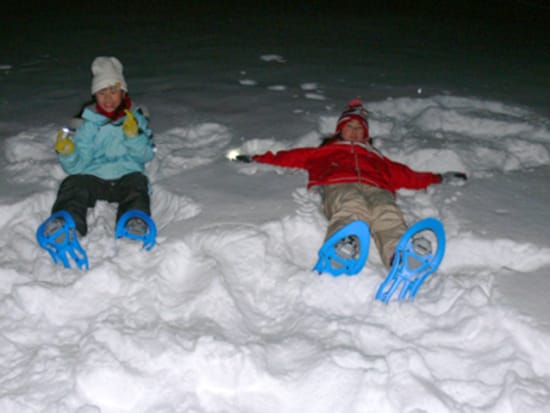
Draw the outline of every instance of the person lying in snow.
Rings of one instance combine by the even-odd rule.
[[[148,121],[142,109],[133,105],[128,93],[128,88],[123,73],[123,66],[117,58],[100,56],[94,59],[91,68],[93,76],[91,85],[92,101],[84,105],[77,121],[80,124],[71,138],[69,129],[59,131],[54,148],[58,154],[59,160],[63,169],[69,176],[64,179],[59,188],[55,202],[52,208],[52,216],[59,211],[65,211],[68,215],[61,215],[49,220],[41,230],[41,235],[46,237],[55,232],[64,225],[67,219],[73,220],[78,234],[85,236],[88,230],[86,221],[87,209],[94,206],[99,199],[118,204],[117,223],[126,212],[133,211],[140,212],[125,223],[125,229],[139,239],[150,230],[150,202],[148,178],[144,173],[146,163],[154,158],[154,147]]]
[[[466,174],[459,172],[448,172],[441,174],[429,172],[417,172],[405,165],[391,160],[383,155],[373,145],[369,136],[368,113],[359,99],[353,99],[339,117],[334,135],[324,139],[319,147],[307,147],[255,155],[239,155],[234,159],[241,162],[259,162],[284,167],[305,169],[308,173],[308,188],[320,186],[323,203],[323,210],[329,222],[325,240],[352,221],[359,220],[366,222],[385,266],[391,268],[396,245],[407,228],[402,212],[395,202],[395,191],[402,188],[421,190],[432,184],[446,182],[467,180]],[[341,257],[346,259],[357,255],[357,242],[352,236],[336,245],[336,250]],[[428,240],[420,238],[418,248],[431,249]]]

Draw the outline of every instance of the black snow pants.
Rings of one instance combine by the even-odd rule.
[[[83,174],[70,175],[62,182],[58,191],[57,198],[52,208],[52,213],[62,210],[67,211],[74,219],[77,231],[83,236],[87,234],[87,208],[94,207],[98,199],[118,204],[116,221],[128,210],[137,209],[150,215],[150,200],[147,176],[140,172],[134,172],[113,180],[104,180],[93,175]]]

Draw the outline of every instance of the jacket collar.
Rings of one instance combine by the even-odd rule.
[[[370,143],[368,142],[363,143],[361,142],[355,142],[340,140],[335,141],[331,144],[338,145],[358,146],[366,150],[379,156],[380,157],[384,157],[382,153]]]

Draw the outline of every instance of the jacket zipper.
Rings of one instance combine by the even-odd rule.
[[[352,141],[352,151],[354,156],[355,168],[357,173],[358,181],[361,182],[361,171],[359,167],[358,157],[357,153],[355,149],[355,145]]]

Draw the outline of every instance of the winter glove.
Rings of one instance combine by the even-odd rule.
[[[247,163],[251,163],[252,161],[252,157],[251,155],[247,155],[241,154],[243,155],[237,155],[234,160],[240,162]]]
[[[55,145],[54,146],[55,151],[60,154],[64,155],[68,155],[74,152],[74,144],[68,134],[68,129],[60,129],[58,132]]]
[[[133,114],[127,109],[125,109],[126,117],[122,125],[124,133],[127,138],[133,138],[137,135],[138,131],[138,124]]]
[[[450,184],[460,184],[464,183],[467,179],[467,175],[465,173],[461,172],[450,171],[442,174],[440,174],[441,179],[441,183]]]

